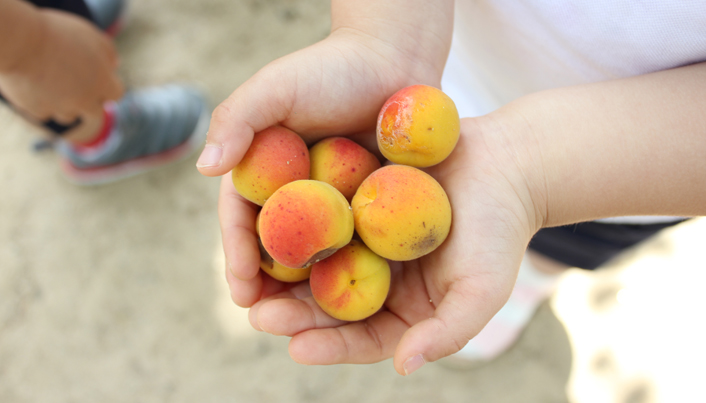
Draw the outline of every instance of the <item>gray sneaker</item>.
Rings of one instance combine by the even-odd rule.
[[[127,9],[128,0],[84,0],[85,3],[91,14],[96,25],[110,36],[115,37],[123,27],[124,19]]]
[[[137,90],[127,93],[119,102],[106,104],[106,119],[110,131],[104,143],[95,148],[80,147],[61,140],[56,143],[56,150],[64,158],[61,164],[62,171],[69,181],[82,185],[93,185],[111,182],[138,174],[187,157],[203,144],[210,119],[210,112],[202,95],[197,91],[189,87],[172,85]]]

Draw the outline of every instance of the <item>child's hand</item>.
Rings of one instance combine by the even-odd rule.
[[[340,30],[327,39],[315,45],[271,63],[240,87],[215,110],[209,133],[208,144],[198,164],[200,171],[209,175],[224,174],[219,202],[219,210],[226,261],[235,286],[234,299],[238,305],[249,306],[256,302],[263,292],[261,281],[257,275],[259,268],[259,252],[254,229],[256,206],[240,197],[234,189],[229,171],[236,165],[249,146],[254,133],[276,124],[285,126],[295,131],[310,143],[321,138],[337,135],[349,135],[372,150],[376,148],[374,132],[378,112],[385,100],[398,89],[413,83],[438,84],[441,72],[432,66],[422,70],[423,63],[414,63],[410,68],[406,57],[382,43],[369,43],[369,39],[356,31]],[[203,158],[214,150],[221,152],[217,157],[218,165],[203,164]],[[393,64],[389,60],[401,60]]]

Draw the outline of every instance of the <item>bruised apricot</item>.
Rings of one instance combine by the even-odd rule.
[[[369,248],[378,255],[391,260],[404,261],[415,259],[430,253],[443,243],[450,231],[452,215],[450,202],[443,188],[434,178],[417,168],[401,165],[390,165],[375,171],[361,184],[352,201],[352,205],[356,231]]]
[[[310,164],[308,149],[303,140],[294,132],[283,127],[274,126],[256,133],[248,150],[241,161],[232,171],[232,177],[233,183],[238,193],[246,199],[261,206],[278,188],[292,181],[309,178]]]
[[[269,198],[261,210],[258,225],[261,240],[265,249],[274,260],[287,267],[294,268],[306,267],[329,256],[350,242],[354,229],[352,212],[349,204],[343,195],[331,185],[323,182],[311,180],[299,180],[284,185]]]
[[[377,140],[380,151],[387,159],[395,163],[417,167],[428,167],[439,163],[449,156],[455,147],[460,135],[460,120],[458,112],[453,100],[440,90],[431,86],[421,85],[413,85],[400,90],[389,98],[383,106],[379,114],[377,124]]]
[[[287,267],[274,260],[267,252],[264,248],[260,242],[260,269],[274,279],[284,282],[297,282],[305,280],[309,278],[311,270],[311,267],[303,268],[293,268]]]

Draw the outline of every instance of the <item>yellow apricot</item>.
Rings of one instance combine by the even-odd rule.
[[[343,194],[346,198],[350,202],[357,189],[366,177],[381,166],[380,161],[371,153],[363,147],[349,139],[341,137],[332,137],[323,140],[314,145],[309,151],[311,164],[310,179],[323,181],[333,186]]]
[[[444,242],[450,231],[452,216],[451,206],[445,191],[435,179],[417,168],[401,165],[390,165],[377,170],[362,183],[352,201],[356,232],[372,251],[385,258],[398,261],[406,261],[418,258],[431,252]]]
[[[313,265],[309,281],[313,297],[322,310],[331,316],[340,320],[355,321],[364,319],[374,314],[383,306],[389,291],[391,279],[391,274],[388,262],[383,258],[375,254],[361,242],[354,240],[348,245],[340,249],[332,256]]]
[[[387,159],[395,163],[417,167],[428,167],[439,163],[449,156],[455,147],[460,135],[460,122],[459,115],[453,100],[440,90],[431,86],[421,85],[414,85],[402,89],[390,97],[383,106],[378,117],[377,126],[377,140],[380,151]]]
[[[299,180],[284,185],[269,198],[261,210],[258,225],[263,246],[274,260],[287,267],[296,268],[306,267],[329,256],[350,242],[354,230],[353,217],[350,206],[344,196],[332,186],[323,182],[311,180]]]
[[[233,183],[238,193],[246,199],[261,206],[277,189],[287,183],[297,180],[309,178],[310,164],[308,150],[303,140],[294,132],[283,127],[274,126],[256,133],[248,150],[241,161],[232,171],[232,177]]]

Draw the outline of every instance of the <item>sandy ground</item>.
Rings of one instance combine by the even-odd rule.
[[[591,274],[570,270],[552,300],[542,305],[516,346],[493,362],[461,372],[433,363],[407,378],[396,375],[389,360],[375,365],[310,367],[295,364],[287,354],[287,339],[258,333],[247,324],[247,311],[231,304],[225,282],[216,209],[218,180],[200,176],[194,168],[196,156],[179,164],[115,184],[93,188],[72,187],[59,176],[54,153],[33,153],[30,146],[39,132],[4,107],[0,110],[0,402],[491,402],[614,402],[703,401],[703,393],[694,385],[705,373],[696,365],[706,357],[700,344],[706,335],[699,325],[700,309],[706,301],[699,288],[704,276],[706,222],[699,219],[670,231],[602,272]],[[118,39],[124,79],[130,88],[179,81],[200,84],[215,105],[267,62],[321,39],[328,33],[328,5],[326,0],[220,0],[190,1],[142,0],[133,2],[128,28]]]

